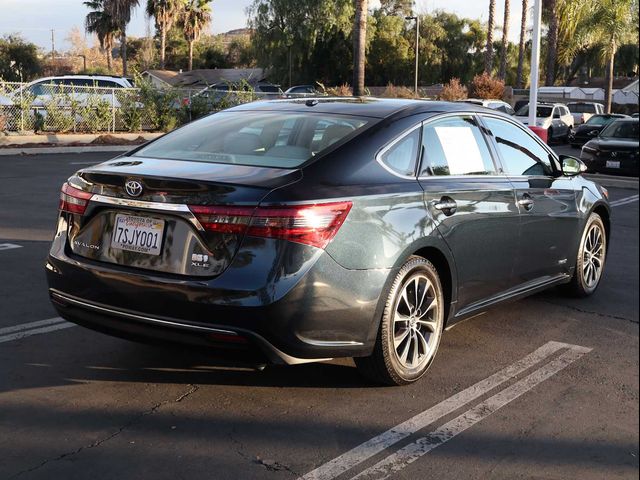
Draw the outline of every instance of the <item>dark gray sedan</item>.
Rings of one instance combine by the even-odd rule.
[[[592,295],[602,278],[610,230],[607,191],[579,175],[585,168],[578,158],[559,157],[526,128],[506,115],[469,104],[399,100],[321,98],[251,103],[203,118],[118,158],[78,171],[62,188],[57,231],[46,267],[51,299],[62,317],[102,332],[136,340],[170,342],[207,347],[212,352],[254,363],[298,363],[350,356],[368,377],[386,384],[408,384],[423,376],[434,359],[444,328],[498,304],[559,285],[576,296]]]

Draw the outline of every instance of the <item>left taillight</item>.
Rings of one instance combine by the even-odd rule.
[[[83,191],[71,186],[67,183],[65,183],[62,188],[60,195],[59,210],[71,213],[83,215],[93,194],[88,192]]]
[[[309,245],[320,248],[325,248],[339,230],[346,218],[352,206],[352,202],[333,202],[333,203],[298,205],[289,205],[274,207],[254,207],[197,206],[191,205],[189,207],[205,230],[219,233],[234,234],[246,234],[252,236],[268,238],[276,238]]]

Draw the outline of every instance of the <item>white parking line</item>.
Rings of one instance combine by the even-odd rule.
[[[76,326],[75,324],[66,321],[60,317],[56,317],[50,319],[38,321],[7,327],[0,329],[0,343],[8,342],[35,335],[47,333]]]
[[[331,480],[381,452],[391,446],[478,398],[530,368],[561,349],[575,347],[568,344],[550,341],[523,358],[500,371],[407,420],[313,470],[300,478],[300,480]]]
[[[640,197],[638,194],[632,196],[623,198],[612,202],[611,201],[610,206],[614,207],[624,205],[638,201]]]
[[[20,245],[8,243],[0,243],[0,251],[5,250],[15,249],[18,248],[22,248],[22,246]]]
[[[427,453],[448,441],[484,419],[560,371],[590,351],[592,349],[578,346],[570,346],[569,350],[524,378],[501,391],[458,416],[427,435],[404,447],[397,452],[390,455],[376,464],[357,475],[351,480],[382,480],[403,469]]]

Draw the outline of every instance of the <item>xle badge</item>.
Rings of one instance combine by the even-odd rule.
[[[205,254],[192,254],[191,265],[195,267],[207,268],[211,265],[208,262],[209,257]]]

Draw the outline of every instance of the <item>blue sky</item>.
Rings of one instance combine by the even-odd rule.
[[[41,47],[48,50],[51,44],[51,29],[54,29],[56,48],[63,49],[67,47],[65,39],[73,27],[83,27],[84,17],[88,11],[81,0],[0,0],[0,35],[13,33],[17,33]],[[214,0],[212,4],[213,10],[213,22],[211,29],[214,34],[246,26],[245,9],[253,0]],[[417,9],[421,12],[430,12],[437,9],[441,9],[469,17],[487,20],[488,0],[417,0]],[[147,20],[144,14],[144,10],[141,6],[136,12],[129,28],[129,34],[133,36],[144,36],[147,26]],[[521,13],[521,2],[511,1],[510,40],[517,40],[519,33],[519,21]],[[503,2],[497,0],[497,23],[502,25],[503,9]],[[147,2],[141,0],[141,5]],[[375,5],[375,0],[369,2]],[[154,29],[151,21],[150,28]]]

